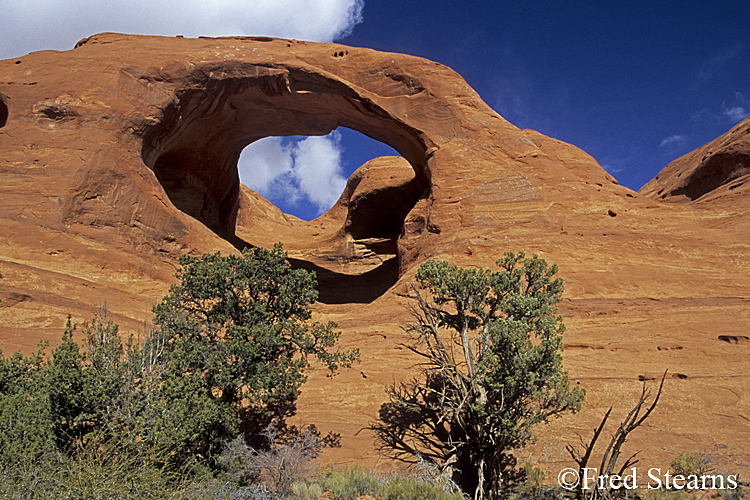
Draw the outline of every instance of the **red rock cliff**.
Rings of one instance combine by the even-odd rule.
[[[750,315],[748,200],[740,184],[748,169],[721,161],[729,143],[717,144],[703,161],[691,157],[670,166],[639,194],[618,185],[590,156],[573,146],[512,125],[488,107],[458,74],[443,66],[420,58],[343,46],[261,38],[189,39],[102,34],[89,38],[68,52],[43,51],[0,62],[0,295],[0,349],[31,351],[40,339],[58,340],[68,311],[80,322],[104,300],[124,330],[142,329],[152,304],[167,290],[180,252],[231,251],[246,244],[269,245],[281,240],[296,264],[319,271],[322,298],[315,315],[340,322],[344,345],[362,348],[363,363],[331,380],[315,369],[301,397],[299,418],[342,434],[342,447],[329,456],[337,462],[378,459],[370,433],[362,430],[375,418],[387,384],[409,375],[414,360],[398,345],[405,340],[398,325],[410,318],[397,292],[410,278],[416,265],[427,257],[451,259],[456,264],[490,266],[504,251],[522,249],[558,263],[568,291],[561,309],[567,324],[565,359],[573,381],[589,389],[583,412],[545,427],[534,454],[559,462],[564,444],[587,434],[611,404],[619,419],[639,394],[641,382],[669,369],[671,377],[649,427],[639,430],[630,443],[647,466],[661,466],[680,451],[719,451],[731,470],[750,471],[750,408],[748,374]],[[393,146],[404,158],[376,158],[353,175],[336,207],[310,224],[287,215],[239,184],[236,164],[241,150],[255,140],[272,135],[323,135],[342,125]],[[658,200],[665,194],[703,200],[731,194],[731,203],[670,204]]]

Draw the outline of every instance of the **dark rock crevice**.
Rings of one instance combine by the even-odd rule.
[[[0,94],[0,128],[4,127],[6,124],[9,116],[8,97],[3,94]]]

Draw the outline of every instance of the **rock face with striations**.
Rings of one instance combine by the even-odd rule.
[[[335,462],[379,460],[367,427],[376,417],[387,384],[409,376],[415,361],[399,344],[407,340],[398,326],[410,318],[398,293],[412,277],[417,264],[427,258],[446,258],[457,264],[489,267],[506,250],[524,249],[558,264],[567,286],[561,309],[567,324],[564,358],[573,382],[588,388],[584,411],[544,427],[538,444],[526,452],[549,457],[551,471],[566,443],[587,435],[611,404],[620,419],[639,395],[642,382],[669,370],[665,393],[647,428],[639,429],[629,443],[647,467],[664,466],[678,451],[718,453],[728,470],[750,472],[749,332],[750,328],[750,244],[747,193],[743,190],[748,164],[726,159],[746,155],[747,120],[721,139],[668,167],[639,194],[621,186],[582,150],[530,130],[519,130],[488,107],[459,75],[442,65],[414,57],[336,45],[261,38],[188,39],[101,34],[82,41],[70,52],[43,51],[0,62],[0,315],[0,349],[31,351],[40,339],[58,340],[67,312],[81,322],[104,300],[123,330],[142,331],[151,306],[167,291],[180,252],[233,251],[246,245],[269,246],[281,240],[295,265],[317,270],[322,294],[315,316],[340,323],[343,345],[361,347],[363,363],[331,380],[315,368],[301,393],[299,419],[342,434],[342,447],[329,453]],[[365,164],[351,177],[337,205],[310,223],[285,214],[238,182],[237,161],[244,146],[266,136],[323,135],[340,126],[352,128],[395,148],[403,158],[379,158]],[[661,202],[664,194],[698,201],[680,204]]]

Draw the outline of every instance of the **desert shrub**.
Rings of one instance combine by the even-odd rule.
[[[335,470],[329,469],[315,478],[306,482],[304,486],[296,487],[294,491],[299,491],[305,493],[322,489],[334,500],[356,500],[361,497],[368,495],[378,500],[464,500],[459,493],[446,493],[441,485],[416,480],[412,477],[395,474],[388,476],[380,476],[364,470],[358,466],[351,467]],[[317,484],[319,488],[312,486]]]
[[[386,500],[452,500],[464,498],[460,495],[446,493],[440,485],[436,485],[420,481],[416,481],[401,477],[396,476],[384,483],[376,493],[376,498]]]
[[[200,478],[193,470],[154,465],[168,463],[164,453],[151,448],[138,449],[115,442],[110,442],[105,446],[93,440],[77,450],[75,457],[58,452],[47,452],[43,454],[18,454],[14,463],[5,463],[0,466],[0,498],[32,500],[63,499],[89,500],[100,499],[175,499],[184,498]],[[130,442],[131,438],[123,437],[124,441]]]
[[[708,455],[704,453],[689,453],[680,452],[670,463],[670,467],[674,474],[678,474],[684,476],[709,474],[715,470],[712,458]]]
[[[453,481],[451,477],[447,474],[435,463],[427,460],[420,456],[419,461],[413,464],[409,473],[406,477],[411,481],[431,484],[445,492],[450,494],[462,492],[459,485]]]
[[[306,481],[301,481],[294,484],[292,487],[293,498],[296,500],[317,500],[322,497],[325,491],[321,485],[317,483]]]
[[[738,500],[747,498],[746,491],[742,486],[748,486],[746,482],[742,484],[738,484],[736,488],[727,488],[720,490],[722,500]],[[725,485],[729,484],[727,474],[720,474],[724,477],[723,484]],[[739,475],[734,474],[735,482]]]
[[[684,490],[670,490],[662,488],[657,489],[650,489],[640,490],[643,494],[644,500],[696,500],[696,493]]]
[[[263,433],[267,440],[267,447],[263,449],[255,449],[247,445],[243,436],[239,436],[226,444],[218,462],[226,472],[224,477],[235,484],[247,484],[252,481],[261,484],[282,497],[290,496],[293,485],[303,480],[313,470],[312,461],[317,458],[325,445],[325,441],[312,425],[284,440],[279,439],[277,430],[269,425]]]
[[[263,485],[257,485],[239,486],[230,482],[214,481],[199,484],[188,490],[184,497],[179,497],[188,500],[282,500],[286,499],[275,492],[269,490]]]
[[[328,470],[325,474],[318,478],[316,482],[322,486],[324,490],[330,491],[330,496],[335,500],[354,500],[358,497],[368,494],[372,495],[379,490],[382,484],[381,480],[372,474],[355,465],[356,466],[335,470]]]
[[[554,497],[555,493],[553,488],[549,488],[543,484],[547,473],[546,469],[542,466],[534,466],[531,462],[526,462],[523,467],[523,480],[514,488],[514,497],[520,499],[538,499]]]

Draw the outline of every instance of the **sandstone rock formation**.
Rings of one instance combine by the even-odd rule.
[[[746,185],[750,171],[750,118],[746,118],[725,134],[706,145],[670,163],[653,179],[641,188],[640,193],[653,198],[674,201],[707,201],[740,193],[746,193],[749,186]]]
[[[299,419],[342,434],[342,446],[327,456],[336,462],[361,460],[384,467],[367,428],[385,399],[384,386],[408,375],[415,360],[399,345],[406,340],[398,326],[410,318],[398,294],[423,258],[445,258],[461,265],[489,266],[506,250],[525,249],[558,264],[568,290],[561,309],[567,324],[565,359],[572,379],[589,390],[583,412],[543,428],[540,442],[526,453],[549,462],[551,471],[564,459],[564,444],[588,433],[611,404],[617,420],[640,392],[641,381],[671,370],[665,394],[649,425],[632,436],[631,450],[643,449],[642,464],[661,467],[680,451],[718,452],[729,470],[750,473],[750,400],[748,396],[750,297],[748,199],[740,185],[748,168],[721,159],[740,142],[717,142],[700,166],[692,157],[671,165],[639,194],[621,186],[582,150],[530,130],[520,130],[491,110],[458,74],[441,65],[414,57],[336,45],[261,38],[188,39],[101,34],[82,41],[70,52],[43,51],[0,62],[0,295],[0,346],[6,353],[19,347],[29,353],[40,339],[58,340],[68,311],[81,322],[104,300],[124,331],[143,329],[152,304],[167,290],[180,252],[233,251],[248,244],[266,246],[282,240],[295,264],[318,271],[322,298],[315,315],[340,323],[343,344],[362,348],[362,364],[331,379],[315,368],[301,395]],[[340,126],[353,128],[396,149],[404,158],[380,158],[367,163],[351,177],[339,202],[328,213],[309,223],[283,213],[239,183],[236,165],[241,150],[256,139],[278,135],[323,135]],[[683,195],[698,201],[679,204],[660,201],[665,192],[668,198]],[[746,137],[748,121],[735,128],[734,136]],[[712,195],[732,203],[706,203]]]

